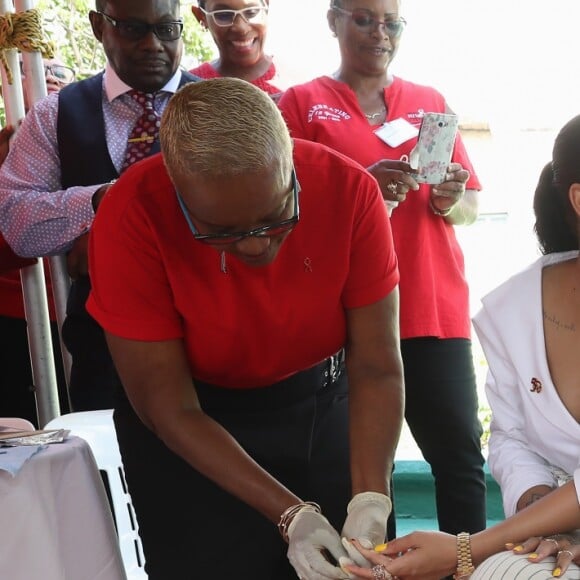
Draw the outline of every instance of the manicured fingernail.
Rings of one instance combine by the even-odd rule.
[[[519,552],[523,550],[523,546],[519,545],[514,547],[514,551]]]
[[[350,574],[350,570],[349,569],[353,564],[351,560],[343,556],[339,558],[339,564],[341,569],[347,573]]]
[[[561,568],[559,567],[555,569],[554,570],[552,574],[553,577],[559,577],[561,574]]]
[[[434,195],[438,195],[438,189],[434,187],[432,188],[432,192]]]
[[[529,554],[528,558],[533,559],[534,559],[538,558],[538,554],[536,553],[533,553]]]
[[[510,542],[505,544],[505,548],[509,550],[509,549],[513,549],[514,545],[514,544]]]
[[[374,551],[377,552],[381,552],[385,551],[388,545],[387,543],[382,543],[384,544],[380,544],[374,547]]]

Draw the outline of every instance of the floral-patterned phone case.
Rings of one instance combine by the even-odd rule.
[[[409,156],[409,163],[415,172],[413,176],[417,182],[437,185],[444,181],[451,158],[458,128],[458,118],[455,114],[433,113],[425,113],[422,120],[417,143]]]

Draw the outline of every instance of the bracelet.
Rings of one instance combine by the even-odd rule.
[[[434,205],[430,196],[429,199],[428,203],[431,210],[435,215],[443,217],[447,217],[455,207],[455,204],[451,206],[445,210],[441,210],[434,206]]]
[[[289,507],[281,514],[280,519],[277,525],[279,531],[284,541],[288,543],[289,542],[288,533],[288,527],[294,518],[303,508],[310,507],[317,513],[321,513],[321,508],[317,503],[308,501],[296,504]]]
[[[462,532],[457,535],[457,567],[456,572],[453,577],[456,580],[464,580],[469,578],[475,569],[472,561],[470,541],[470,534],[466,532]]]

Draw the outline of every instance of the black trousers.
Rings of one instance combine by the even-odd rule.
[[[76,412],[114,408],[115,391],[121,388],[121,384],[108,349],[103,330],[85,309],[85,303],[90,292],[90,282],[88,277],[83,276],[72,283],[67,303],[67,314],[62,329],[63,341],[72,358],[72,364],[69,388],[72,410]]]
[[[172,452],[140,422],[125,398],[121,398],[115,409],[114,419],[127,481],[137,516],[150,580],[195,580],[220,576],[248,580],[296,580],[296,576],[286,557],[287,546],[282,540],[275,525],[253,509],[217,486]],[[326,386],[328,365],[323,363],[269,387],[241,391],[219,388],[196,382],[196,388],[204,411],[225,427],[250,455],[266,470],[304,500],[316,501],[321,505],[323,513],[340,533],[346,514],[346,506],[351,496],[348,438],[348,389],[345,373]],[[236,473],[232,472],[230,477],[235,481]]]
[[[402,340],[401,344],[406,386],[406,404],[405,417],[412,433],[425,459],[430,465],[435,481],[435,490],[439,528],[443,531],[454,534],[464,531],[474,533],[486,528],[486,488],[480,440],[483,431],[477,415],[478,403],[470,340],[464,339],[452,339],[420,338]]]
[[[0,416],[25,418],[32,422],[35,426],[40,427],[38,420],[35,391],[32,373],[26,321],[23,319],[0,316],[0,366],[3,370],[0,376]],[[67,413],[69,409],[57,323],[51,322],[51,329],[60,407],[62,413]]]

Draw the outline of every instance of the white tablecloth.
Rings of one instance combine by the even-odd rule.
[[[49,445],[29,459],[15,477],[0,469],[0,579],[13,580],[126,580],[113,521],[101,478],[88,444],[78,437],[71,437],[63,443]],[[0,466],[7,455],[0,454]]]

